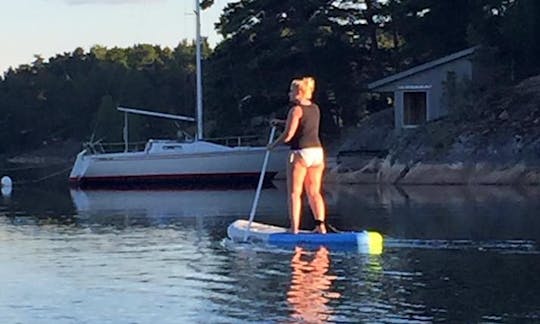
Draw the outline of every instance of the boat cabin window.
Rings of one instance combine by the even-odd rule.
[[[181,150],[183,149],[182,145],[165,145],[161,148],[163,148],[163,150]]]

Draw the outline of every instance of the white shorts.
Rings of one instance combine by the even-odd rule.
[[[319,165],[324,164],[324,152],[322,147],[312,147],[310,148],[305,148],[297,150],[293,150],[290,155],[289,162],[290,160],[291,164],[294,159],[294,154],[299,154],[302,158],[304,162],[306,167],[318,166]]]

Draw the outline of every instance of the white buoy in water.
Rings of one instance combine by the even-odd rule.
[[[2,196],[7,197],[8,197],[11,195],[12,189],[12,181],[10,177],[6,176],[3,176],[0,181],[1,185],[0,186],[1,187],[0,189]]]
[[[7,176],[3,176],[0,181],[1,185],[1,187],[12,187],[12,182],[11,178]]]

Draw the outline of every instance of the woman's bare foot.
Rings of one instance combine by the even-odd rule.
[[[315,227],[314,232],[322,234],[326,234],[327,232],[326,226],[325,222],[317,219],[315,221]]]
[[[327,232],[327,230],[325,224],[321,224],[316,226],[314,232],[322,234],[326,234]]]
[[[298,234],[299,230],[297,229],[290,228],[285,232],[292,234]]]

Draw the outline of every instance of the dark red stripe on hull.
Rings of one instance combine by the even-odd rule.
[[[141,176],[125,176],[97,177],[69,178],[70,187],[77,188],[88,189],[97,188],[126,189],[137,188],[199,188],[249,188],[256,187],[259,181],[260,173],[240,173],[236,174],[217,174],[163,175]],[[276,176],[276,172],[267,172],[265,176],[263,184],[266,187],[272,186],[271,180]]]

